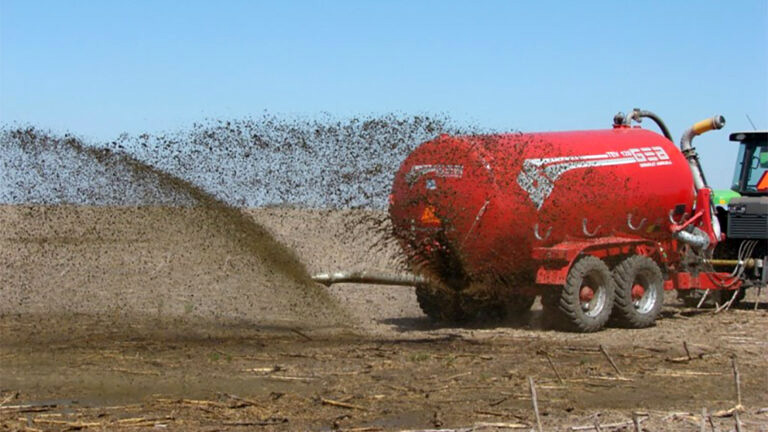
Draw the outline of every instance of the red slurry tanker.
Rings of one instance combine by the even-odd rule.
[[[460,321],[478,316],[495,317],[527,311],[540,294],[546,315],[566,329],[583,332],[600,330],[611,318],[616,324],[635,328],[651,326],[661,311],[665,290],[697,290],[719,300],[734,300],[747,285],[765,285],[764,259],[751,259],[760,240],[744,240],[735,259],[713,259],[713,250],[724,237],[691,139],[697,135],[724,126],[725,119],[719,116],[698,123],[685,134],[678,149],[663,122],[651,112],[635,110],[628,115],[618,114],[611,129],[590,131],[464,136],[441,136],[418,147],[406,158],[394,178],[389,210],[392,223],[414,275],[389,275],[366,272],[343,272],[315,276],[320,283],[361,282],[416,286],[416,294],[424,313],[439,320]],[[665,136],[631,125],[646,117],[655,121]],[[683,295],[701,305],[706,299],[699,296]],[[730,266],[729,272],[716,271],[713,266]]]

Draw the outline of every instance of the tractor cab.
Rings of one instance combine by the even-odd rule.
[[[740,144],[731,190],[742,196],[732,198],[728,203],[727,237],[735,239],[768,239],[768,131],[753,131],[751,132],[738,132],[730,135],[730,140]]]
[[[743,196],[768,195],[768,131],[756,131],[752,132],[743,132],[733,133],[729,136],[731,141],[735,141],[740,143],[740,147],[734,172],[734,178],[731,189]]]

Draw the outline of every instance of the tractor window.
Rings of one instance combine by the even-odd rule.
[[[763,168],[768,168],[768,147],[764,146],[761,146],[757,158],[758,163],[758,167]]]
[[[740,192],[741,188],[740,182],[742,173],[743,172],[744,156],[745,150],[747,146],[743,142],[739,146],[739,150],[738,155],[736,159],[736,165],[734,171],[734,175],[732,184],[731,188],[733,191]]]
[[[758,191],[757,185],[768,168],[768,143],[757,144],[753,142],[751,143],[741,143],[739,149],[732,187],[732,190],[742,193],[747,193],[764,192],[764,190]]]
[[[768,168],[768,144],[764,144],[760,146],[757,146],[751,158],[749,170],[745,187],[749,191],[757,191],[757,185]]]
[[[768,144],[764,144],[759,146],[754,147],[754,151],[748,161],[749,165],[748,169],[749,171],[745,177],[746,181],[744,187],[745,191],[750,192],[757,192],[757,183],[768,168]]]

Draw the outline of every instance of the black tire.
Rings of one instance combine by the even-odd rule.
[[[614,283],[610,271],[604,262],[594,256],[585,256],[577,260],[570,269],[564,286],[556,293],[548,293],[542,301],[545,308],[545,317],[549,319],[556,318],[556,325],[565,330],[577,332],[594,332],[603,328],[610,317],[614,299]],[[588,292],[592,292],[592,298],[586,299]]]
[[[615,267],[612,273],[615,284],[615,298],[612,316],[614,323],[620,326],[630,328],[644,328],[653,325],[661,312],[664,300],[663,277],[659,266],[649,257],[635,255],[624,260]]]

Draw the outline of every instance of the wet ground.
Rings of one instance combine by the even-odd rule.
[[[574,335],[533,328],[540,312],[534,311],[530,322],[473,328],[441,328],[420,317],[392,317],[390,334],[376,336],[339,332],[225,326],[202,322],[190,336],[142,337],[141,325],[104,330],[110,323],[83,317],[61,317],[72,339],[57,343],[54,330],[39,326],[55,322],[51,318],[3,316],[1,423],[8,429],[129,428],[159,428],[211,430],[264,428],[268,430],[374,430],[462,428],[483,423],[515,424],[526,430],[536,425],[528,379],[533,378],[544,430],[564,429],[569,426],[618,423],[631,420],[634,413],[644,413],[644,430],[698,430],[700,410],[706,407],[721,431],[733,426],[734,419],[726,411],[738,404],[731,358],[739,369],[745,431],[768,429],[768,401],[766,367],[768,343],[764,332],[768,319],[764,303],[759,311],[739,309],[717,314],[668,307],[658,328],[634,331],[613,329],[590,335]]]
[[[307,288],[302,280],[275,273],[262,248],[248,248],[210,228],[195,209],[37,209],[4,208],[3,217],[0,328],[0,430],[145,429],[198,430],[411,430],[415,429],[536,430],[529,378],[533,380],[543,430],[564,430],[575,425],[610,430],[635,430],[633,416],[644,430],[699,430],[704,407],[716,430],[735,430],[734,408],[738,403],[733,364],[739,372],[741,407],[737,415],[744,431],[768,430],[768,299],[749,296],[741,307],[719,313],[683,308],[671,293],[658,326],[642,330],[610,329],[594,334],[567,334],[548,329],[537,304],[530,316],[509,322],[459,327],[434,325],[419,311],[412,289],[351,285]],[[248,213],[271,236],[292,251],[308,273],[345,267],[396,268],[393,245],[379,237],[385,216],[377,212],[262,209]]]

